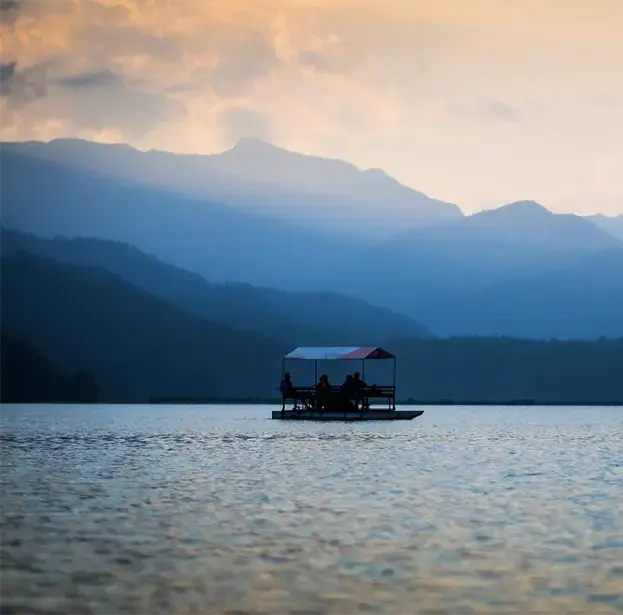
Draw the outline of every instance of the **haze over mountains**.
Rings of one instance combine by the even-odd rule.
[[[242,297],[222,287],[208,285],[195,276],[164,264],[127,246],[98,240],[43,240],[4,231],[0,287],[2,294],[2,401],[117,402],[144,402],[154,397],[275,397],[282,355],[294,345],[286,336],[295,333],[311,336],[314,332],[305,330],[306,313],[296,312],[281,332],[283,342],[249,330],[243,331],[225,324],[224,306],[241,311],[240,299],[246,302],[249,316],[257,308],[259,318],[249,324],[262,328],[271,314],[266,305],[256,305],[266,291],[249,287],[243,290]],[[496,401],[530,399],[551,403],[610,403],[622,399],[623,341],[557,342],[485,338],[427,339],[387,339],[387,345],[399,356],[397,382],[402,399],[412,396],[420,400]],[[310,382],[309,365],[307,371],[292,370],[296,382]],[[278,293],[273,306],[292,304],[292,297]],[[377,310],[377,317],[391,329],[394,318]],[[167,300],[155,294],[183,291]],[[203,296],[207,300],[200,305],[186,300]],[[275,311],[271,315],[278,325],[283,312]],[[140,288],[136,283],[152,287],[153,293]],[[341,366],[321,366],[324,372]],[[55,254],[54,259],[33,252]],[[359,305],[357,310],[365,315],[366,308]],[[365,335],[365,322],[359,334]]]
[[[429,331],[411,319],[354,299],[331,293],[298,294],[237,284],[213,285],[200,276],[162,262],[128,245],[99,239],[40,238],[2,229],[1,242],[2,255],[1,280],[3,332],[12,340],[32,342],[54,365],[46,370],[41,356],[30,360],[33,378],[42,384],[33,391],[15,385],[7,394],[8,401],[20,390],[31,401],[33,393],[48,394],[60,389],[69,390],[57,372],[85,370],[96,377],[102,401],[142,401],[161,396],[275,396],[282,355],[294,346],[307,344],[330,345],[336,338],[347,344],[379,344],[387,339],[432,337]],[[27,360],[9,348],[7,360]]]
[[[94,237],[123,241],[173,264],[198,273],[213,282],[234,281],[299,290],[323,289],[324,271],[339,258],[343,250],[341,242],[308,228],[257,214],[248,214],[222,204],[190,197],[170,190],[151,188],[124,180],[116,180],[98,173],[36,158],[2,151],[2,182],[0,189],[3,204],[2,221],[4,226],[44,236],[60,235]],[[310,259],[310,246],[315,246],[315,259]]]
[[[565,295],[582,294],[590,287],[594,301],[621,307],[618,289],[609,287],[611,283],[623,288],[622,243],[584,219],[573,215],[555,215],[535,202],[517,202],[498,209],[483,212],[452,222],[425,229],[408,230],[394,237],[371,253],[377,263],[384,263],[386,271],[391,271],[390,262],[409,263],[410,272],[385,276],[384,289],[396,310],[416,314],[438,334],[471,334],[480,333],[548,337],[546,322],[559,318],[568,322],[589,324],[597,318],[595,313],[582,310],[573,302],[562,306],[552,287],[544,286],[539,282],[546,272],[552,278],[566,281]],[[529,289],[536,286],[540,287],[530,299],[535,307],[531,315],[523,311],[520,303],[507,300],[507,296],[515,296],[518,288]],[[613,314],[614,320],[601,321],[604,332],[621,331],[621,318]],[[560,327],[555,330],[565,338],[584,337],[580,330],[567,325],[562,335]],[[612,272],[611,280],[594,276],[595,262]],[[578,275],[571,280],[566,271],[578,267]],[[553,302],[558,306],[557,317],[547,306]],[[592,257],[604,254],[602,259],[595,261]],[[603,279],[601,288],[595,281]],[[401,279],[409,284],[400,284]]]
[[[607,216],[599,214],[597,215],[589,216],[588,219],[598,227],[611,234],[617,238],[623,241],[623,214],[616,216]]]
[[[247,284],[212,284],[198,275],[168,264],[129,245],[101,239],[56,237],[48,240],[2,228],[0,248],[3,256],[23,253],[72,265],[104,269],[133,285],[193,313],[215,322],[275,339],[287,344],[306,345],[331,345],[337,337],[346,345],[380,345],[388,339],[399,338],[428,338],[433,336],[427,329],[413,319],[350,297],[328,292],[316,293],[295,293],[251,286]]]
[[[510,336],[567,339],[596,339],[603,336],[612,338],[621,337],[621,313],[623,309],[623,250],[616,249],[611,251],[601,251],[572,265],[559,269],[545,271],[539,274],[499,281],[480,293],[464,297],[461,306],[461,320],[453,316],[446,326],[456,334],[496,335],[501,331]],[[436,330],[442,331],[443,327],[439,325]],[[431,319],[431,325],[437,324]]]
[[[73,139],[61,139],[48,142],[2,143],[3,150],[62,163],[74,168],[93,171],[155,188],[174,189],[182,194],[230,205],[249,213],[260,211],[264,215],[297,222],[340,235],[357,233],[372,238],[386,236],[405,227],[424,226],[442,221],[460,218],[463,214],[457,206],[434,199],[404,186],[379,169],[361,170],[347,162],[304,155],[284,150],[258,139],[243,138],[230,150],[215,155],[178,155],[157,151],[142,152],[125,145],[108,145]]]
[[[522,201],[467,217],[455,206],[435,200],[403,186],[379,170],[362,172],[345,162],[302,156],[256,140],[242,140],[233,150],[214,156],[180,156],[159,152],[140,152],[127,146],[63,140],[46,143],[3,143],[0,149],[2,172],[2,225],[44,237],[56,235],[96,238],[125,242],[169,264],[200,275],[211,283],[231,281],[286,291],[338,292],[404,314],[414,331],[421,325],[439,335],[519,335],[527,337],[593,338],[623,336],[623,268],[621,264],[623,242],[616,238],[615,224],[569,215],[556,215],[534,202]],[[336,301],[344,307],[349,300],[315,294],[291,310],[299,314],[305,305],[314,305],[307,322],[325,305],[327,316],[338,312]]]

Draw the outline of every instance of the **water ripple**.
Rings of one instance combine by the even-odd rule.
[[[572,614],[623,613],[623,409],[556,408],[430,408],[414,423],[315,424],[269,421],[269,407],[2,407],[0,442],[1,461],[2,613],[408,613]]]

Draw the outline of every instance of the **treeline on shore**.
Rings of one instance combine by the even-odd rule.
[[[578,400],[563,402],[555,402],[548,400],[522,399],[508,400],[456,400],[452,399],[422,400],[408,398],[403,400],[398,399],[396,403],[401,406],[605,406],[623,406],[623,399],[606,401]],[[174,405],[273,405],[282,403],[280,397],[270,398],[216,398],[212,397],[198,398],[172,397],[168,398],[153,398],[149,400],[149,404]]]
[[[13,339],[2,332],[0,351],[0,402],[6,403],[96,403],[99,398],[99,388],[93,376],[81,370],[69,374],[53,363],[28,341]]]
[[[397,355],[397,389],[399,403],[407,405],[623,405],[623,340],[600,340],[592,342],[529,341],[500,338],[457,338],[451,339],[397,341],[388,345]],[[162,371],[154,390],[170,382],[171,394],[135,396],[102,389],[97,374],[80,368],[68,369],[59,366],[27,340],[14,339],[3,332],[1,350],[2,377],[0,393],[2,403],[93,403],[272,404],[281,403],[277,391],[281,366],[280,357],[273,354],[261,366],[254,361],[241,361],[217,395],[209,391],[215,373],[220,373],[218,356],[206,358],[200,369],[194,370],[194,391],[185,391],[184,386]],[[132,369],[121,374],[114,355],[123,356],[124,347],[114,348],[92,348],[93,353],[108,354],[107,367],[131,386]],[[236,394],[238,382],[249,382],[260,368],[266,377],[256,394]],[[147,346],[144,351],[145,361],[149,361],[149,350]]]

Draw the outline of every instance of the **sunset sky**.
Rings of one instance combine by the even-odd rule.
[[[503,1],[403,0],[399,1],[227,0],[39,0],[18,2],[2,0],[0,137],[7,140],[77,137],[180,152],[212,153],[231,147],[242,135],[259,137],[292,150],[348,160],[363,168],[380,167],[410,187],[456,203],[467,213],[522,199],[534,199],[556,212],[623,214],[623,0],[523,0]]]

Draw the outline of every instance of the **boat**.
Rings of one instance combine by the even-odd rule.
[[[367,421],[412,420],[424,414],[422,410],[396,410],[396,356],[379,347],[341,347],[298,347],[284,356],[282,362],[282,374],[286,373],[287,361],[309,361],[314,363],[314,385],[292,386],[286,390],[282,390],[282,406],[280,410],[272,411],[272,419],[281,420],[346,421]],[[330,391],[321,396],[317,391],[319,361],[356,361],[361,363],[362,387],[357,387],[357,391],[351,394],[343,392],[341,386],[330,386]],[[391,385],[365,384],[365,363],[370,360],[389,360],[393,362],[393,379]],[[293,404],[290,409],[285,408],[290,400]]]

